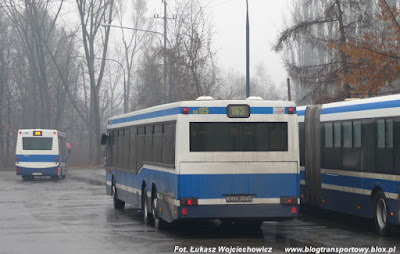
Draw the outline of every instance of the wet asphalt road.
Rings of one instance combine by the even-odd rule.
[[[231,228],[221,227],[217,221],[207,221],[174,225],[163,231],[158,231],[151,227],[143,224],[141,214],[128,206],[124,211],[113,210],[111,197],[105,195],[104,178],[104,169],[96,170],[70,170],[66,179],[57,181],[46,179],[37,179],[33,181],[24,181],[12,171],[0,171],[0,253],[173,253],[176,246],[184,248],[190,253],[190,248],[227,246],[256,247],[272,247],[272,253],[284,253],[284,247],[365,247],[377,246],[384,247],[396,247],[396,253],[400,253],[400,229],[388,237],[381,237],[374,234],[368,221],[353,217],[318,211],[306,211],[297,219],[281,222],[264,222],[260,230],[252,230],[237,227]]]

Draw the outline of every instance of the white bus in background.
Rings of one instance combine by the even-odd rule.
[[[24,180],[31,180],[36,176],[50,176],[52,179],[65,178],[67,171],[67,159],[68,155],[66,145],[66,135],[63,133],[56,130],[40,129],[22,129],[18,131],[16,150],[16,174],[21,175]]]
[[[258,226],[265,220],[297,217],[299,200],[299,170],[298,129],[294,102],[278,101],[265,101],[261,99],[233,100],[214,100],[209,97],[192,101],[177,102],[153,107],[113,117],[108,120],[107,133],[102,136],[102,144],[107,144],[106,179],[107,194],[114,196],[114,208],[123,209],[126,202],[142,210],[145,224],[154,221],[155,227],[160,228],[163,222],[193,219],[220,219],[223,223],[242,222]]]

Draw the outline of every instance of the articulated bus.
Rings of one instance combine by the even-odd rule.
[[[224,223],[243,223],[259,227],[263,220],[293,218],[298,214],[299,192],[299,174],[298,129],[294,102],[265,101],[260,98],[252,98],[245,100],[214,100],[210,97],[201,97],[195,101],[178,102],[149,108],[110,118],[107,127],[107,132],[102,137],[102,144],[107,144],[106,175],[106,192],[113,197],[115,209],[123,209],[126,203],[132,204],[133,208],[142,209],[145,224],[153,223],[157,229],[176,220],[201,219],[219,219]]]
[[[16,147],[16,174],[21,175],[24,180],[31,180],[36,176],[49,176],[53,179],[61,178],[65,178],[67,170],[67,158],[68,156],[66,146],[66,135],[63,133],[56,130],[40,129],[22,129],[18,131]]]
[[[311,205],[335,211],[373,219],[378,233],[385,234],[389,231],[389,227],[400,223],[400,196],[400,94],[380,97],[332,103],[321,105],[302,106],[297,108],[300,138],[301,194],[302,203],[307,203]]]

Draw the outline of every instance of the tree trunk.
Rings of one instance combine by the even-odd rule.
[[[336,5],[338,10],[338,18],[340,37],[340,42],[343,47],[346,43],[346,36],[343,21],[343,12],[341,6],[340,0],[335,0]],[[348,73],[348,65],[347,58],[342,49],[340,53],[340,57],[342,64],[342,69],[343,75],[347,75]],[[345,85],[344,83],[345,95],[344,93],[345,98],[350,98],[351,94],[351,90],[350,86],[347,82]]]

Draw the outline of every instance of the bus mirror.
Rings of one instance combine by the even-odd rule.
[[[101,145],[105,145],[107,141],[107,136],[108,138],[107,134],[103,133],[101,139]]]

